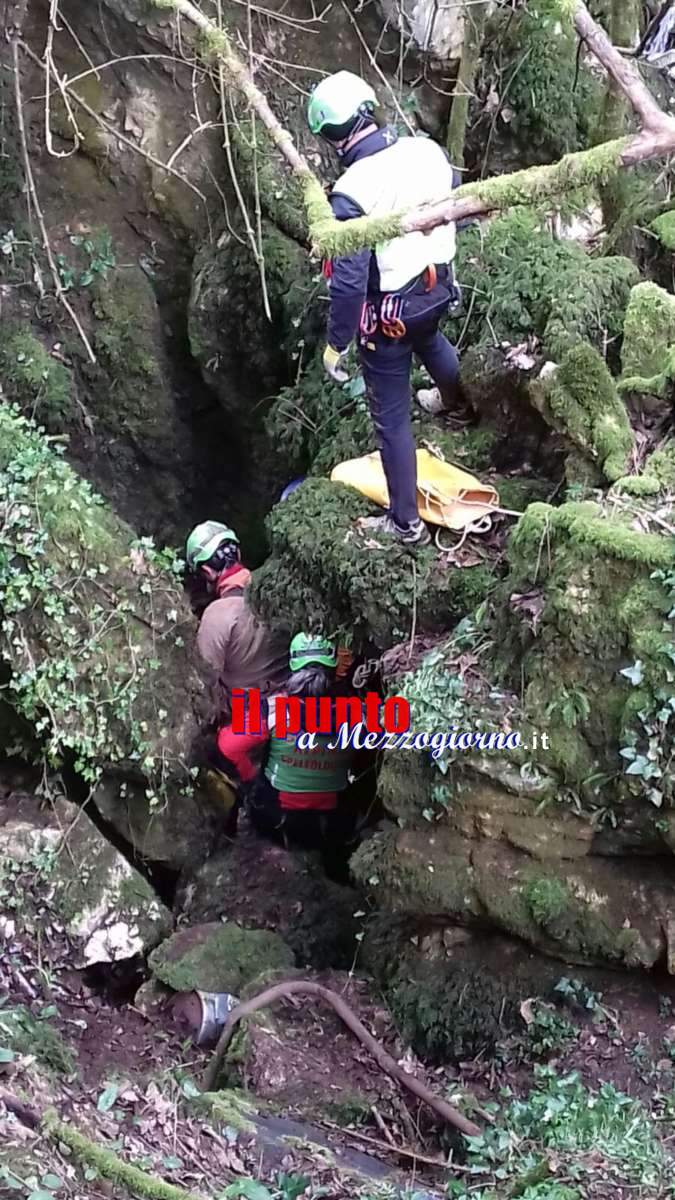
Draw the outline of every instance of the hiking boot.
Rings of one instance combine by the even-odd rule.
[[[360,521],[360,527],[376,534],[380,533],[397,538],[404,546],[421,547],[428,545],[431,541],[431,536],[424,522],[420,518],[402,527],[395,522],[390,514],[384,514],[382,517],[365,518]]]
[[[419,389],[416,394],[416,399],[419,406],[426,412],[432,415],[437,415],[446,410],[445,405],[439,389],[436,386],[428,389]]]

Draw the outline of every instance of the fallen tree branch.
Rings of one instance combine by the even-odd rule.
[[[643,124],[638,135],[608,142],[583,152],[566,156],[560,162],[464,185],[443,201],[417,210],[378,218],[367,217],[341,222],[335,219],[320,181],[297,149],[289,132],[282,126],[225,33],[189,0],[152,0],[156,7],[175,10],[203,32],[208,52],[222,63],[231,81],[261,121],[302,186],[312,246],[317,253],[335,258],[412,231],[429,231],[437,226],[521,205],[532,205],[589,185],[605,184],[622,169],[675,152],[675,119],[663,112],[645,85],[634,62],[623,58],[581,0],[570,0],[569,11],[578,34],[627,97]]]
[[[237,1026],[244,1018],[280,999],[299,994],[315,996],[329,1004],[345,1024],[374,1058],[381,1070],[397,1081],[430,1107],[444,1120],[467,1136],[479,1136],[481,1129],[446,1101],[435,1095],[414,1076],[404,1070],[384,1049],[374,1036],[369,1032],[347,1004],[338,994],[317,983],[309,981],[285,981],[269,988],[234,1008],[229,1014],[204,1077],[203,1086],[206,1092],[214,1089],[224,1056]]]

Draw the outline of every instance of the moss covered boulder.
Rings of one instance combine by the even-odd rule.
[[[190,660],[194,629],[170,555],[159,555],[149,541],[141,541],[70,468],[48,439],[9,406],[0,407],[0,509],[4,515],[0,543],[0,656],[7,685],[3,696],[34,733],[26,750],[34,752],[36,740],[49,764],[73,771],[95,795],[98,786],[111,799],[107,815],[122,822],[128,805],[139,805],[147,821],[169,804],[183,811],[183,818],[195,837],[210,831],[191,818],[190,802],[193,792],[191,757],[193,740],[203,713],[203,685]]]
[[[76,967],[117,961],[144,954],[164,938],[172,927],[171,915],[139,872],[122,856],[77,806],[61,798],[42,808],[32,795],[12,793],[0,799],[0,879],[6,887],[30,874],[33,887],[21,897],[16,910],[23,923],[44,923],[45,907],[67,936],[71,964]]]
[[[351,861],[357,879],[371,887],[381,906],[405,917],[433,917],[440,922],[496,928],[564,961],[648,968],[673,961],[675,921],[675,890],[668,860],[608,860],[594,856],[537,861],[531,855],[490,841],[462,836],[440,827],[431,834],[425,830],[379,833],[363,845]]]
[[[201,990],[211,992],[229,992],[238,996],[244,987],[265,971],[289,969],[294,966],[294,954],[277,934],[264,930],[246,930],[233,923],[227,924],[212,922],[181,929],[156,949],[150,957],[149,963],[155,977],[176,991]]]
[[[675,374],[675,298],[655,283],[645,282],[632,289],[625,319],[622,358],[623,376],[621,386],[627,391],[664,395]]]
[[[290,498],[273,510],[268,523],[272,557],[255,573],[251,593],[254,605],[265,619],[275,621],[282,615],[294,629],[322,629],[347,635],[358,649],[373,645],[382,651],[409,635],[415,618],[418,633],[446,629],[478,604],[492,587],[491,568],[481,565],[465,569],[447,567],[434,549],[422,550],[415,558],[385,537],[374,537],[357,527],[358,518],[380,511],[353,489],[321,478],[306,481]]]
[[[649,525],[649,510],[588,503],[565,503],[558,508],[532,503],[510,537],[508,573],[487,604],[404,671],[390,655],[389,689],[409,699],[414,730],[468,736],[469,742],[385,755],[377,791],[391,824],[362,845],[351,861],[356,880],[372,893],[379,907],[407,920],[496,929],[561,960],[645,968],[664,962],[672,971],[675,904],[671,854],[672,775],[669,760],[672,741],[671,664],[675,655],[670,617],[675,603],[675,554],[671,540]]]
[[[604,479],[614,482],[625,473],[629,456],[633,448],[633,435],[625,407],[617,392],[615,383],[602,356],[588,343],[580,342],[565,353],[559,368],[545,386],[544,411],[551,423],[575,449],[567,460],[566,473],[569,482],[593,482]]]
[[[622,476],[616,483],[617,491],[636,497],[648,497],[663,494],[673,494],[675,490],[675,440],[671,438],[650,454],[645,461],[641,473],[634,475]]]
[[[318,296],[325,288],[320,271],[311,264],[306,249],[270,222],[264,222],[262,237],[265,286],[270,316],[265,313],[260,264],[256,259],[247,239],[224,233],[215,247],[211,240],[200,249],[194,263],[189,315],[189,330],[192,352],[220,392],[223,404],[231,411],[231,386],[245,389],[252,383],[264,394],[273,393],[280,384],[289,381],[294,365],[311,354],[323,329],[324,312]]]
[[[237,838],[224,850],[182,873],[176,899],[176,911],[180,920],[196,924],[225,920],[234,921],[245,929],[264,927],[279,934],[290,948],[301,967],[350,969],[358,944],[356,939],[362,925],[353,914],[362,908],[362,899],[355,889],[328,880],[318,857],[308,853],[292,852],[261,839],[251,831],[240,826]]]
[[[629,258],[617,257],[592,258],[579,244],[556,237],[530,214],[520,209],[491,221],[485,229],[466,231],[459,240],[457,273],[466,288],[476,288],[470,311],[468,345],[518,343],[535,336],[541,341],[545,354],[558,361],[568,348],[580,341],[588,341],[602,352],[608,342],[621,336],[631,289],[639,280],[638,270]],[[461,331],[465,318],[457,319],[457,332]]]
[[[640,520],[629,505],[616,511],[611,504],[569,503],[557,508],[532,504],[512,535],[509,552],[511,567],[493,629],[501,646],[502,664],[515,683],[518,667],[525,681],[524,704],[533,724],[538,720],[548,731],[550,746],[546,762],[593,804],[603,808],[605,799],[615,808],[633,795],[649,801],[650,781],[656,786],[651,801],[656,810],[664,799],[657,782],[666,761],[661,751],[642,777],[634,766],[627,775],[625,769],[650,742],[652,721],[661,728],[657,740],[666,747],[671,721],[666,707],[672,627],[667,617],[672,608],[672,573],[675,557],[671,540],[663,535],[657,522],[650,526],[648,505],[644,505]],[[537,611],[534,626],[523,607],[523,597],[530,597]]]

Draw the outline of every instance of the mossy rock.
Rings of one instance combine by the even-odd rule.
[[[36,732],[50,763],[61,765],[66,759],[90,786],[105,776],[121,785],[130,778],[153,794],[159,809],[164,790],[189,788],[191,781],[186,764],[194,736],[202,686],[188,655],[193,625],[177,578],[147,544],[140,547],[132,532],[75,473],[45,437],[8,405],[0,406],[0,499],[9,516],[3,527],[0,551],[0,606],[3,616],[0,656],[10,683],[2,695]]]
[[[465,1059],[483,1053],[493,1053],[497,1043],[522,1026],[520,1003],[524,997],[546,993],[559,978],[560,966],[527,952],[517,943],[484,930],[475,933],[452,926],[425,923],[418,920],[381,914],[368,923],[362,947],[363,962],[378,982],[401,1035],[416,1053],[435,1064]]]
[[[70,1077],[75,1074],[77,1066],[76,1056],[71,1048],[47,1016],[41,1017],[39,1013],[33,1013],[25,1005],[16,1005],[0,1013],[0,1046],[13,1052],[17,1055],[25,1055],[35,1059],[38,1065],[51,1076],[60,1075]]]
[[[475,892],[471,865],[472,841],[458,834],[441,828],[432,831],[422,830],[379,832],[364,841],[351,859],[351,868],[357,882],[376,896],[379,907],[390,912],[416,916],[439,917],[466,925],[477,920],[481,913],[481,906]]]
[[[670,210],[663,213],[651,222],[650,227],[664,247],[671,252],[675,252],[675,211]]]
[[[603,358],[591,345],[581,342],[567,351],[558,370],[546,389],[546,408],[555,427],[565,436],[588,463],[591,474],[596,470],[613,483],[625,473],[628,457],[633,447],[633,435],[625,408],[617,393],[616,387]]]
[[[83,968],[98,963],[112,963],[146,953],[171,931],[171,915],[146,881],[76,805],[60,798],[50,807],[41,808],[37,799],[27,794],[18,800],[0,801],[0,877],[6,876],[6,882],[32,875],[32,890],[22,897],[17,909],[28,925],[46,904],[68,939],[70,961],[74,967]]]
[[[272,556],[261,570],[255,573],[250,593],[253,604],[262,617],[273,623],[281,613],[294,629],[318,629],[347,636],[357,649],[373,645],[382,650],[409,636],[415,611],[417,633],[428,633],[446,628],[475,607],[492,588],[492,572],[484,565],[462,570],[445,568],[433,549],[422,550],[414,559],[389,539],[370,538],[356,530],[357,518],[379,511],[353,489],[322,479],[310,479],[273,510],[268,522]]]
[[[387,754],[379,776],[378,793],[386,812],[402,827],[427,830],[431,838],[441,827],[465,837],[506,843],[541,860],[582,857],[591,852],[594,830],[590,820],[579,817],[556,803],[557,780],[553,777],[540,775],[530,782],[514,765],[510,779],[504,780],[503,754],[486,754],[483,770],[472,768],[473,753],[467,752],[443,776],[432,762],[420,754]]]
[[[382,907],[406,917],[474,927],[489,926],[516,937],[543,953],[569,962],[647,968],[672,959],[671,941],[675,930],[675,897],[666,859],[605,859],[591,854],[571,860],[559,858],[536,863],[529,854],[489,839],[462,837],[439,828],[430,833],[422,830],[378,834],[365,843],[352,859],[353,873],[367,885]]]
[[[228,385],[245,389],[252,381],[258,394],[271,395],[297,374],[297,363],[310,357],[322,331],[322,305],[317,301],[324,286],[305,249],[269,222],[264,222],[262,232],[262,246],[266,287],[270,309],[269,320],[264,311],[260,267],[247,240],[241,241],[230,235],[223,236],[215,248],[210,241],[198,251],[193,268],[193,284],[189,312],[189,335],[193,354],[216,382],[222,381],[222,400],[228,406]]]
[[[619,751],[646,698],[634,705],[634,691],[621,670],[639,660],[643,663],[648,692],[661,686],[669,636],[665,617],[672,607],[666,588],[655,572],[672,570],[675,558],[670,540],[656,533],[645,533],[633,525],[631,516],[604,505],[574,502],[555,509],[537,503],[530,506],[512,534],[508,551],[510,571],[494,610],[492,627],[496,645],[495,665],[515,687],[525,681],[524,708],[534,728],[549,730],[550,750],[538,757],[566,783],[586,795],[593,808],[608,804],[618,815],[629,788]],[[535,634],[511,603],[511,597],[533,594],[540,610]]]
[[[536,333],[546,354],[558,361],[569,347],[579,341],[588,341],[602,352],[608,339],[619,339],[623,331],[624,318],[632,287],[639,281],[639,272],[630,259],[619,257],[591,258],[578,243],[554,238],[531,213],[518,209],[491,222],[486,229],[466,231],[460,239],[456,266],[458,277],[467,288],[476,288],[468,329],[468,344],[520,343]],[[465,319],[459,317],[455,327],[460,331]]]
[[[651,393],[662,396],[675,375],[675,298],[655,283],[645,282],[633,288],[625,317],[622,357],[622,374],[621,387],[628,391]]]
[[[291,949],[299,966],[322,970],[330,967],[348,970],[353,963],[360,923],[353,915],[362,907],[362,900],[354,888],[339,885],[328,879],[319,859],[308,853],[294,852],[264,841],[244,829],[227,849],[211,856],[183,874],[179,884],[176,900],[180,918],[194,924],[224,920],[235,921],[244,928],[264,926],[277,932]]]
[[[508,104],[513,110],[513,117],[505,134],[499,121],[495,131],[493,155],[501,160],[505,141],[517,148],[518,166],[552,161],[574,151],[584,149],[591,143],[594,120],[599,109],[603,90],[594,74],[585,62],[579,63],[577,43],[571,23],[562,16],[559,0],[537,0],[507,22],[505,13],[493,17],[499,56],[499,69],[509,81]],[[527,56],[522,55],[524,46],[528,51]],[[490,174],[495,173],[495,165],[491,166]],[[492,65],[488,56],[487,69]]]
[[[647,457],[640,475],[624,476],[617,480],[616,486],[617,490],[635,497],[645,497],[656,496],[662,493],[675,493],[675,441],[671,439],[664,445]]]
[[[53,432],[64,429],[74,417],[74,383],[67,367],[51,356],[27,325],[4,322],[0,328],[0,372],[4,400],[16,403],[23,413],[37,420]]]
[[[669,930],[675,914],[675,899],[666,860],[606,859],[592,856],[569,863],[534,865],[526,856],[485,845],[474,854],[475,878],[478,895],[491,919],[506,931],[544,951],[576,963],[592,963],[651,969],[658,962],[666,963],[671,957]]]
[[[225,813],[214,797],[196,781],[188,787],[172,788],[165,797],[160,811],[146,787],[134,779],[111,775],[99,782],[91,798],[102,817],[135,851],[142,859],[174,872],[178,872],[204,860],[218,845],[223,837]]]
[[[177,991],[200,990],[211,992],[229,992],[238,996],[244,986],[265,970],[294,966],[294,954],[278,935],[267,930],[245,930],[234,924],[211,923],[183,928],[157,948],[150,956],[149,964],[153,973],[159,980]]]

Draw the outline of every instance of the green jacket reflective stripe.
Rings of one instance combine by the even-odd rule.
[[[285,738],[278,738],[272,733],[269,746],[269,753],[265,774],[271,784],[280,791],[295,793],[310,792],[339,792],[346,788],[348,781],[348,771],[352,757],[351,749],[328,749],[328,743],[334,740],[334,735],[315,734],[316,748],[312,750],[298,748],[296,744],[297,735],[291,733]]]

